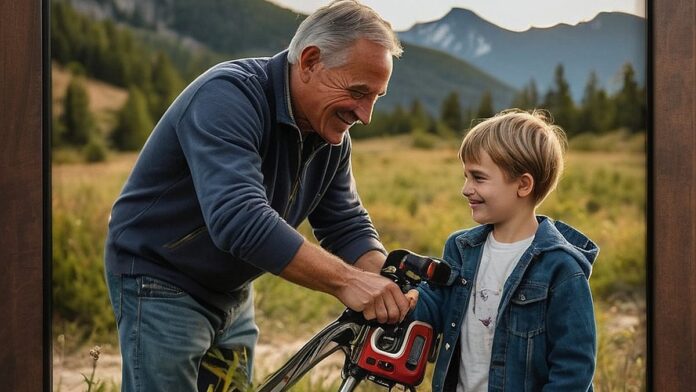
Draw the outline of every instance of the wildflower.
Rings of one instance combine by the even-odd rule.
[[[94,377],[97,365],[97,362],[99,358],[101,350],[101,347],[97,345],[90,349],[89,354],[93,360],[91,376],[88,378],[86,375],[82,374],[84,381],[88,387],[87,392],[91,392],[93,387],[97,388],[102,381],[94,381]]]
[[[97,345],[98,346],[95,346],[90,350],[89,354],[95,362],[98,361],[100,355],[101,349],[101,347]]]

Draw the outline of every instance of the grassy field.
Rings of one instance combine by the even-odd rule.
[[[645,318],[644,309],[645,275],[645,155],[628,151],[577,151],[569,153],[566,172],[557,191],[544,204],[538,212],[570,223],[593,239],[602,248],[590,281],[596,303],[600,345],[595,383],[597,391],[645,391]],[[67,338],[66,349],[70,352],[94,344],[115,343],[114,324],[103,281],[102,253],[105,230],[110,208],[131,168],[136,155],[111,155],[109,162],[90,165],[80,164],[60,164],[53,167],[54,335],[63,334]],[[441,142],[432,149],[415,149],[409,137],[360,141],[354,143],[353,165],[360,195],[388,249],[404,247],[420,253],[439,256],[446,237],[455,230],[474,225],[467,206],[460,193],[463,177],[456,155],[456,142]],[[292,345],[305,340],[340,313],[344,307],[333,298],[291,285],[274,276],[264,276],[255,282],[258,325],[261,329],[260,345]],[[262,379],[275,365],[264,364],[264,357],[258,356],[256,379]],[[310,379],[296,390],[316,391],[328,390]],[[300,230],[311,238],[311,230],[305,225]],[[430,390],[427,380],[419,390]]]

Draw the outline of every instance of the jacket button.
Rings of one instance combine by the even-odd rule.
[[[448,350],[449,350],[450,346],[450,344],[448,343],[445,344],[445,349]]]
[[[519,299],[520,301],[524,301],[526,300],[526,296],[524,294],[520,294]]]
[[[467,285],[468,281],[464,278],[462,278],[461,281],[462,285],[465,286]]]
[[[454,323],[451,323],[451,327],[454,328],[456,327],[456,323],[452,322]]]

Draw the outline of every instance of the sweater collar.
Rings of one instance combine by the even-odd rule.
[[[272,84],[275,103],[276,118],[278,122],[289,125],[296,129],[298,128],[293,115],[290,94],[289,64],[287,58],[288,51],[284,50],[271,58],[269,64],[270,72],[272,79]]]

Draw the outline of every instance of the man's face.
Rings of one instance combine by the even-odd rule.
[[[473,220],[480,224],[487,224],[502,225],[513,220],[520,213],[526,211],[525,204],[522,198],[518,197],[519,182],[515,179],[508,179],[498,165],[493,162],[488,153],[481,151],[479,162],[466,161],[464,165],[465,183],[461,193],[468,199],[472,214]]]
[[[367,125],[370,121],[373,108],[377,98],[386,94],[387,86],[392,70],[392,56],[388,49],[371,41],[359,38],[348,50],[347,59],[343,65],[328,69],[323,62],[318,62],[307,71],[307,93],[304,108],[304,121],[329,144],[340,144],[346,131],[354,124],[359,121]],[[302,121],[298,121],[302,127]]]

